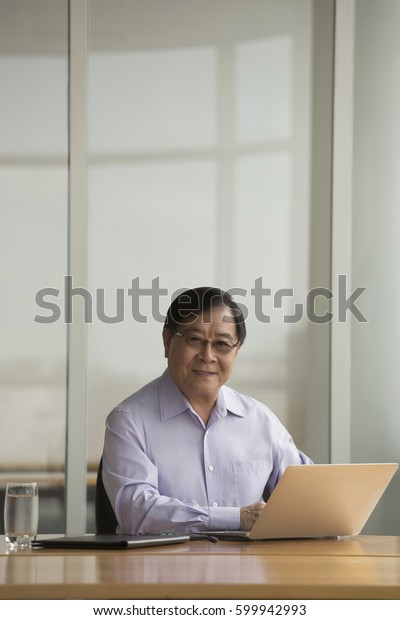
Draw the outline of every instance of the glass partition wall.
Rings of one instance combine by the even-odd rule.
[[[5,483],[10,480],[38,480],[40,497],[40,532],[58,532],[64,528],[64,482],[66,375],[66,327],[62,321],[42,322],[38,315],[47,317],[49,313],[38,307],[47,289],[59,289],[63,276],[67,271],[68,209],[68,2],[64,0],[0,0],[0,79],[1,87],[0,110],[0,249],[1,315],[0,334],[0,531],[3,527],[3,503]]]
[[[296,307],[304,304],[309,286],[311,70],[312,46],[312,5],[311,1],[276,3],[263,0],[204,2],[98,2],[90,2],[89,115],[89,288],[100,294],[101,306],[88,330],[88,459],[94,466],[101,455],[105,417],[116,403],[161,373],[165,367],[161,336],[163,318],[175,290],[210,285],[232,290],[247,312],[248,338],[240,353],[230,385],[269,404],[305,450],[307,393],[308,319]]]
[[[5,95],[1,102],[2,253],[2,285],[7,303],[3,307],[1,362],[2,449],[1,468],[3,483],[11,476],[39,479],[42,499],[48,493],[49,517],[41,516],[40,531],[63,531],[65,437],[77,458],[87,454],[89,504],[83,507],[84,498],[75,497],[67,510],[87,514],[87,531],[94,531],[93,500],[95,474],[101,453],[106,415],[117,402],[162,372],[165,366],[161,341],[162,320],[175,290],[210,284],[231,290],[247,313],[248,335],[230,385],[267,403],[291,431],[300,447],[312,454],[307,432],[311,377],[304,360],[310,355],[310,327],[306,301],[312,270],[310,263],[311,206],[310,201],[313,11],[312,0],[279,3],[256,0],[249,2],[108,2],[94,0],[85,4],[88,12],[87,51],[87,84],[70,82],[71,54],[75,53],[73,33],[81,28],[73,2],[1,0],[1,74]],[[72,132],[78,126],[71,105],[78,88],[87,99],[88,199],[82,208],[82,222],[87,208],[87,235],[71,215],[75,208],[70,175],[77,155],[69,150]],[[84,321],[88,336],[86,365],[81,383],[87,382],[87,402],[73,412],[77,388],[71,365],[77,343],[71,335],[78,320]],[[72,301],[70,266],[75,259],[87,272],[86,291],[76,290]],[[74,241],[81,234],[85,256],[76,256]],[[325,393],[320,431],[329,412]]]

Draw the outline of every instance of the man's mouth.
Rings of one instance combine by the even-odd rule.
[[[193,370],[194,373],[199,376],[202,377],[212,376],[216,374],[215,372],[198,370]]]

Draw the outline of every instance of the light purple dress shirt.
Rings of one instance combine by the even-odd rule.
[[[240,530],[240,508],[261,500],[265,485],[271,493],[287,465],[293,464],[309,464],[313,462],[297,449],[290,435],[274,414],[264,405],[225,386],[220,389],[217,402],[206,427],[166,370],[161,377],[153,381],[125,400],[110,413],[107,419],[103,460],[103,480],[119,523],[119,531],[128,534],[143,534],[172,531],[189,532],[224,529]]]

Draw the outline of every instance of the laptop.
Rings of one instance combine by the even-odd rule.
[[[146,535],[123,535],[115,534],[107,535],[91,534],[80,536],[66,536],[50,538],[37,539],[32,542],[32,547],[37,548],[80,549],[127,549],[183,543],[190,540],[190,536],[185,534],[167,533],[166,534]]]
[[[335,538],[359,534],[376,506],[398,467],[396,463],[377,464],[350,464],[298,465],[288,466],[256,522],[250,531],[207,531],[208,535],[215,536],[219,539],[242,540],[254,540],[300,538]]]

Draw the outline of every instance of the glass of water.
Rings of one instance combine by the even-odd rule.
[[[38,528],[38,516],[39,512],[38,491],[37,483],[33,482],[29,483],[15,483],[9,482],[7,486],[5,498],[4,515],[5,538],[8,548],[12,550],[27,549],[31,547],[32,540],[36,537]]]

